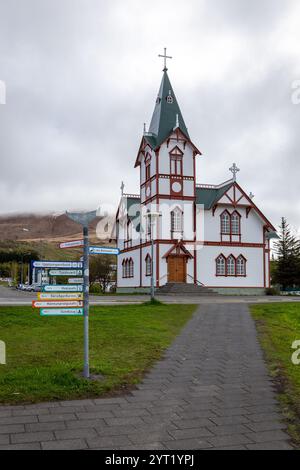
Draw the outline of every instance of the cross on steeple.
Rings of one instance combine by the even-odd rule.
[[[167,56],[167,50],[168,49],[164,48],[164,53],[163,55],[159,54],[158,57],[164,58],[164,68],[163,70],[164,72],[168,70],[167,67],[167,59],[172,59],[172,57],[171,56]]]
[[[236,180],[236,175],[240,170],[234,162],[233,165],[230,169],[229,167],[229,171],[231,171],[233,175],[233,179],[234,183]]]

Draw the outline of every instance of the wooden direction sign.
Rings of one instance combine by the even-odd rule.
[[[82,269],[83,267],[83,263],[79,261],[80,262],[70,261],[33,261],[33,267],[36,268],[67,268]]]
[[[40,315],[43,316],[83,316],[83,308],[62,308],[58,309],[52,308],[50,309],[41,309],[40,311]]]
[[[83,286],[81,285],[44,285],[46,286],[42,286],[42,292],[83,292]]]
[[[60,300],[40,301],[35,300],[33,301],[32,302],[32,307],[35,308],[49,308],[62,307],[60,308],[67,307],[83,307],[83,302],[81,301],[68,300],[64,301]]]
[[[72,241],[60,243],[59,247],[62,249],[67,248],[71,248],[82,247],[84,244],[84,240],[74,240]]]
[[[51,293],[43,292],[39,292],[37,295],[38,300],[83,300],[83,293],[72,293],[60,292]]]
[[[48,274],[50,275],[48,276],[82,276],[83,272],[82,270],[73,269],[51,269]]]

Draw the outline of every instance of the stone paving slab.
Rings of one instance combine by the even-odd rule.
[[[71,449],[160,449],[164,450],[189,449],[225,450],[240,449],[292,449],[279,409],[272,381],[269,377],[258,340],[254,323],[245,304],[216,304],[200,305],[193,317],[166,352],[164,358],[154,366],[137,389],[127,396],[112,398],[79,400],[19,406],[0,406],[0,449]]]

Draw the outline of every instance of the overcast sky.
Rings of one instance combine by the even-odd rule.
[[[284,214],[294,226],[299,227],[300,125],[300,105],[292,102],[293,84],[300,76],[300,0],[154,0],[150,2],[142,0],[0,0],[0,80],[5,81],[7,89],[6,104],[0,104],[0,213],[31,211],[58,211],[76,207],[91,209],[100,205],[118,202],[120,182],[124,179],[126,192],[138,192],[139,172],[133,168],[145,121],[149,125],[161,79],[162,61],[157,56],[166,46],[173,58],[168,65],[170,78],[192,140],[203,153],[197,169],[199,182],[217,184],[229,178],[228,168],[235,161],[241,170],[237,178],[245,190],[255,194],[255,202],[276,226]]]

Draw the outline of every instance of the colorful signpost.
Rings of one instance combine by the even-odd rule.
[[[84,367],[83,374],[85,378],[89,378],[90,374],[89,369],[89,255],[119,255],[120,250],[117,248],[94,246],[89,247],[88,230],[88,225],[96,216],[96,211],[86,213],[67,213],[67,217],[83,226],[83,239],[64,242],[59,245],[61,249],[83,247],[83,255],[79,261],[33,261],[33,268],[47,269],[50,278],[60,277],[64,276],[68,277],[68,284],[60,285],[50,284],[42,285],[42,291],[37,294],[38,299],[32,302],[33,308],[39,308],[41,316],[84,316]]]

